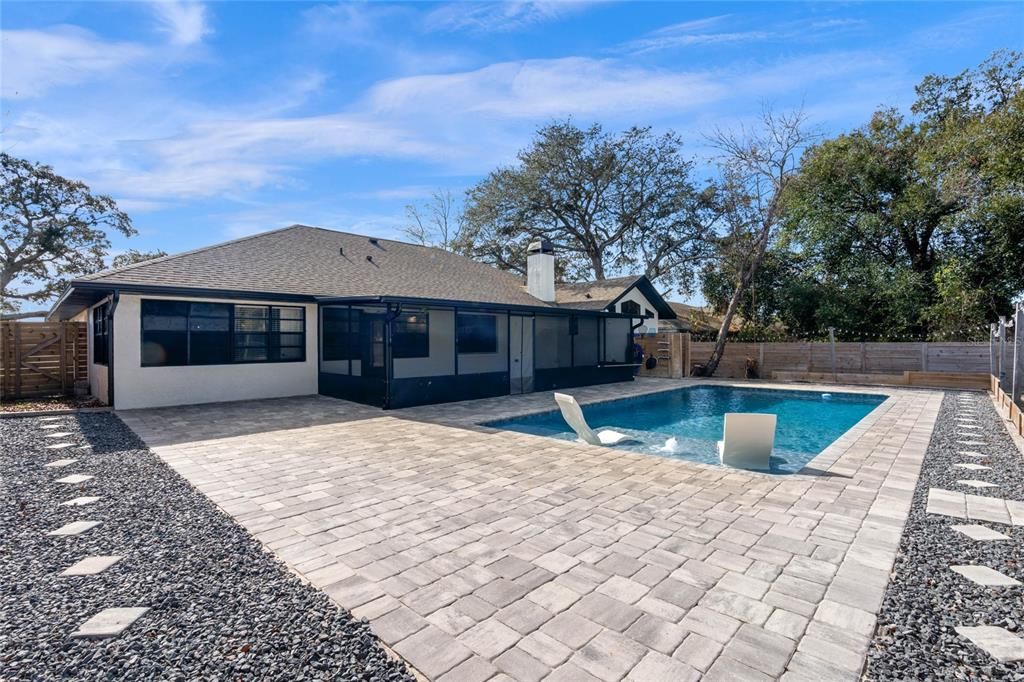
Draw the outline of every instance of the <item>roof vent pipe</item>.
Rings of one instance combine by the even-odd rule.
[[[343,247],[339,247],[339,254],[340,256],[344,256],[344,249]]]
[[[371,238],[368,238],[369,243],[375,246],[379,245],[378,244],[378,239],[373,237],[369,237]]]
[[[554,248],[551,242],[543,238],[538,238],[531,242],[527,250],[527,290],[529,294],[545,302],[551,303],[555,302],[555,263]]]

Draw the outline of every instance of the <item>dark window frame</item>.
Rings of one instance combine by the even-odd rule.
[[[93,364],[107,366],[109,361],[109,328],[110,322],[109,315],[110,303],[107,302],[93,308],[92,315],[92,333],[93,339],[92,360]]]
[[[391,359],[425,359],[430,357],[430,317],[428,312],[419,312],[401,313],[391,321]],[[416,327],[422,327],[422,332],[409,331],[410,324]],[[422,317],[422,321],[408,322],[409,317]]]
[[[645,310],[643,306],[637,302],[632,300],[622,301],[620,308],[620,312],[624,314],[628,314],[635,317],[644,317],[644,312]],[[627,311],[627,305],[629,308]]]
[[[491,314],[465,313],[460,312],[456,316],[456,342],[459,354],[472,355],[490,355],[498,353],[498,316]],[[469,329],[469,325],[465,325],[463,321],[467,321],[471,318],[475,321],[486,320],[491,324],[487,325],[493,328],[493,342],[489,344],[490,338],[482,339],[474,336],[472,332],[468,335],[464,335],[464,329]],[[486,342],[486,349],[481,349]]]
[[[140,344],[143,352],[140,359],[141,367],[216,366],[250,364],[268,364],[305,362],[307,358],[306,350],[307,334],[305,306],[256,305],[205,301],[160,299],[142,299],[140,306]],[[147,332],[145,322],[147,302],[182,305],[186,306],[184,315],[164,315],[184,319],[184,329],[179,332],[175,330],[147,330],[151,332],[182,333],[185,338],[185,362],[145,362],[145,347]],[[192,352],[192,334],[213,334],[201,329],[194,329],[193,320],[205,321],[227,319],[225,346],[226,356],[223,361],[205,362],[194,362]],[[261,320],[267,320],[263,330],[236,330],[237,320]],[[266,348],[266,353],[263,358],[251,359],[238,359],[238,350],[247,348]],[[227,307],[227,316],[198,313],[193,314],[194,307]],[[238,308],[263,309],[265,316],[239,315]],[[264,344],[238,343],[244,337],[264,337]],[[281,322],[297,322],[297,331],[282,331]],[[296,317],[281,317],[284,310],[298,312]],[[293,352],[282,353],[282,349],[298,349],[297,355],[288,358]],[[282,336],[299,337],[282,344]],[[253,339],[245,338],[247,342]]]

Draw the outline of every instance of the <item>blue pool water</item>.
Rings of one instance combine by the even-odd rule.
[[[584,406],[583,411],[588,423],[596,430],[610,428],[630,435],[636,442],[615,447],[628,450],[718,464],[716,442],[722,438],[723,418],[726,412],[776,413],[778,420],[771,468],[774,473],[795,473],[882,402],[886,397],[877,395],[738,388],[717,386],[701,386]],[[490,427],[574,441],[576,437],[557,409],[550,412],[487,423]]]

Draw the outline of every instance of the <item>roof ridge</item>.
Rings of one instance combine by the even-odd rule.
[[[298,228],[305,228],[310,227],[300,224],[293,224],[288,226],[241,237],[211,245],[142,261],[118,268],[108,268],[78,279],[82,282],[127,271],[143,266],[164,262],[178,258],[254,239],[268,235]]]

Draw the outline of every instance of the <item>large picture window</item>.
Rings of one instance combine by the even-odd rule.
[[[429,358],[429,322],[427,313],[409,313],[400,315],[392,322],[392,357],[398,359]]]
[[[108,365],[109,331],[108,325],[109,303],[105,303],[93,309],[92,327],[93,331],[93,364]]]
[[[301,307],[245,305],[156,300],[142,300],[142,366],[170,366],[303,361],[305,357],[305,309]]]
[[[360,311],[348,308],[330,307],[322,308],[323,320],[322,355],[324,361],[341,361],[360,358],[359,332],[360,322]]]
[[[643,317],[641,305],[634,301],[624,301],[621,305],[620,309],[622,313],[631,315],[635,317]]]
[[[457,336],[459,353],[472,354],[488,354],[497,352],[497,318],[492,315],[468,314],[459,313],[457,319]]]

